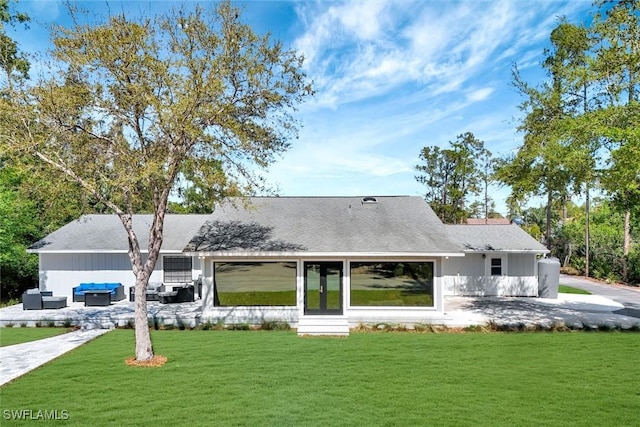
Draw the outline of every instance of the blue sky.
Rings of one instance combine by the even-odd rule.
[[[316,96],[300,107],[298,114],[303,123],[298,140],[292,141],[292,147],[265,175],[281,195],[423,195],[423,187],[413,178],[421,147],[434,145],[445,146],[463,132],[472,132],[496,155],[505,155],[518,149],[523,137],[516,132],[519,104],[522,100],[511,84],[511,68],[516,63],[527,81],[536,82],[543,78],[539,65],[551,31],[562,15],[572,22],[582,22],[592,7],[591,1],[519,0],[495,1],[472,0],[382,1],[252,1],[235,3],[245,8],[241,17],[260,33],[269,31],[286,45],[296,49],[305,56],[305,72],[315,84]],[[31,29],[12,32],[25,51],[36,51],[49,46],[48,32],[41,26],[54,22],[67,25],[68,19],[62,2],[21,0],[16,7],[32,17]],[[170,8],[174,3],[167,1],[109,2],[111,10],[147,15]],[[500,213],[507,214],[503,201],[509,189],[495,187],[491,192]],[[107,9],[104,1],[79,2],[83,7],[104,13]]]

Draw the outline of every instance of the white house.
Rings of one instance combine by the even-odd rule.
[[[168,286],[202,278],[202,321],[251,322],[282,320],[297,326],[300,333],[328,332],[348,333],[348,326],[362,322],[420,322],[427,312],[444,311],[444,295],[501,295],[538,296],[537,259],[547,249],[515,225],[443,225],[422,197],[386,196],[380,197],[260,197],[220,205],[212,215],[168,215],[165,224],[165,237],[161,256],[151,281],[162,281]],[[71,288],[81,282],[120,282],[128,287],[134,283],[128,258],[126,236],[116,216],[88,215],[61,228],[30,248],[40,256],[40,288],[71,296]],[[150,215],[135,215],[133,224],[142,244],[147,239]]]

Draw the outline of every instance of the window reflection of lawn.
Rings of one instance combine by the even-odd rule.
[[[215,283],[219,304],[223,306],[296,306],[296,262],[247,262],[241,263],[229,262],[229,263],[215,263]]]
[[[412,306],[429,307],[433,306],[433,263],[352,263],[351,274],[351,306]]]

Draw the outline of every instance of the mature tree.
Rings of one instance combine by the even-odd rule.
[[[472,133],[468,132],[457,136],[457,141],[450,141],[450,148],[442,150],[439,146],[425,147],[421,150],[419,157],[423,163],[414,167],[420,174],[416,176],[416,180],[427,187],[425,198],[444,223],[460,223],[471,215],[470,209],[471,197],[479,194],[486,169],[483,162],[490,157],[490,153],[484,147],[484,142],[477,139]]]
[[[587,195],[590,184],[594,181],[595,155],[598,146],[593,144],[594,138],[587,134],[579,134],[579,128],[572,120],[589,108],[588,85],[589,81],[586,69],[589,42],[586,29],[561,20],[550,36],[551,49],[545,50],[546,58],[542,64],[550,78],[539,86],[533,86],[522,80],[517,69],[514,67],[514,84],[518,91],[526,97],[520,108],[525,114],[518,128],[524,133],[524,144],[514,156],[502,160],[497,169],[498,180],[512,187],[512,200],[523,200],[532,195],[547,195],[547,216],[545,236],[547,247],[551,246],[551,213],[555,202],[568,200],[571,192],[579,194],[584,186]]]
[[[522,81],[515,69],[515,82],[520,91],[528,98],[519,106],[526,114],[518,128],[525,134],[523,144],[514,155],[498,160],[496,168],[496,177],[498,181],[511,187],[510,204],[519,204],[525,202],[530,196],[547,195],[546,211],[545,244],[550,248],[551,234],[551,215],[554,202],[566,199],[570,180],[570,176],[563,163],[566,149],[559,135],[560,122],[565,114],[560,94],[556,86],[546,83],[539,88],[532,87]]]
[[[28,153],[60,174],[79,184],[87,195],[105,206],[120,218],[129,241],[129,255],[135,280],[135,314],[136,358],[142,362],[154,357],[147,322],[147,309],[144,291],[159,255],[169,196],[180,173],[191,174],[219,184],[219,194],[248,194],[262,189],[265,184],[256,171],[269,166],[277,156],[289,147],[289,139],[296,135],[297,123],[292,116],[296,106],[312,91],[301,70],[302,57],[266,36],[259,36],[240,20],[240,11],[224,1],[210,11],[187,5],[161,16],[134,21],[125,14],[110,17],[106,23],[80,24],[79,16],[71,9],[75,24],[72,28],[55,28],[53,57],[61,67],[58,75],[47,76],[23,96],[14,96],[2,106],[3,111],[19,119],[7,122],[0,130],[18,155]],[[147,244],[148,257],[142,257],[142,244],[133,230],[134,213],[140,210],[139,200],[150,200],[153,217]]]
[[[521,82],[516,75],[516,84],[528,98],[523,105],[526,115],[519,128],[525,132],[525,144],[515,157],[505,162],[499,172],[502,181],[512,185],[514,199],[521,194],[540,194],[542,189],[532,183],[541,183],[540,177],[548,178],[547,174],[540,174],[536,164],[528,168],[528,164],[539,158],[541,168],[560,178],[555,195],[548,192],[548,213],[553,199],[568,199],[561,192],[563,187],[586,196],[584,222],[584,271],[589,276],[590,264],[590,226],[589,211],[590,189],[598,181],[611,196],[612,204],[625,213],[623,261],[629,258],[631,246],[631,215],[640,203],[640,158],[637,154],[640,147],[640,140],[637,125],[640,121],[638,98],[640,84],[640,0],[610,2],[602,0],[596,3],[597,11],[589,27],[572,25],[562,20],[551,34],[552,48],[548,50],[543,66],[548,72],[549,81],[535,88]],[[550,221],[547,221],[547,241],[550,245]]]
[[[550,71],[566,106],[566,115],[562,120],[567,123],[560,129],[565,132],[562,136],[567,147],[564,163],[565,169],[569,171],[574,194],[584,194],[586,199],[585,208],[585,275],[589,277],[590,241],[589,235],[590,231],[589,215],[591,191],[598,177],[597,170],[601,140],[588,126],[584,126],[584,117],[599,105],[597,94],[592,88],[594,80],[589,53],[592,43],[584,26],[571,24],[563,19],[551,34],[552,49],[547,51],[548,55],[543,65]]]
[[[614,204],[625,214],[623,253],[628,258],[631,248],[631,239],[630,226],[633,207],[640,205],[640,177],[637,173],[640,169],[640,137],[638,131],[639,116],[640,72],[640,0],[626,0],[613,4],[603,1],[598,1],[599,11],[595,15],[592,30],[592,37],[596,43],[596,60],[594,66],[607,102],[600,110],[585,119],[590,124],[597,124],[599,134],[607,139],[610,152],[609,164],[603,180],[606,190],[613,195]],[[624,269],[626,274],[627,265],[625,261]]]

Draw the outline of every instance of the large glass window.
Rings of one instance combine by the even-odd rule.
[[[164,282],[171,283],[187,283],[192,281],[192,258],[183,256],[165,256],[163,260]]]
[[[214,263],[215,305],[228,306],[296,306],[296,262],[248,262],[244,263],[234,262]]]
[[[350,268],[350,306],[406,306],[433,307],[433,286],[434,266],[433,262],[397,262],[385,263],[363,262],[352,262]]]

